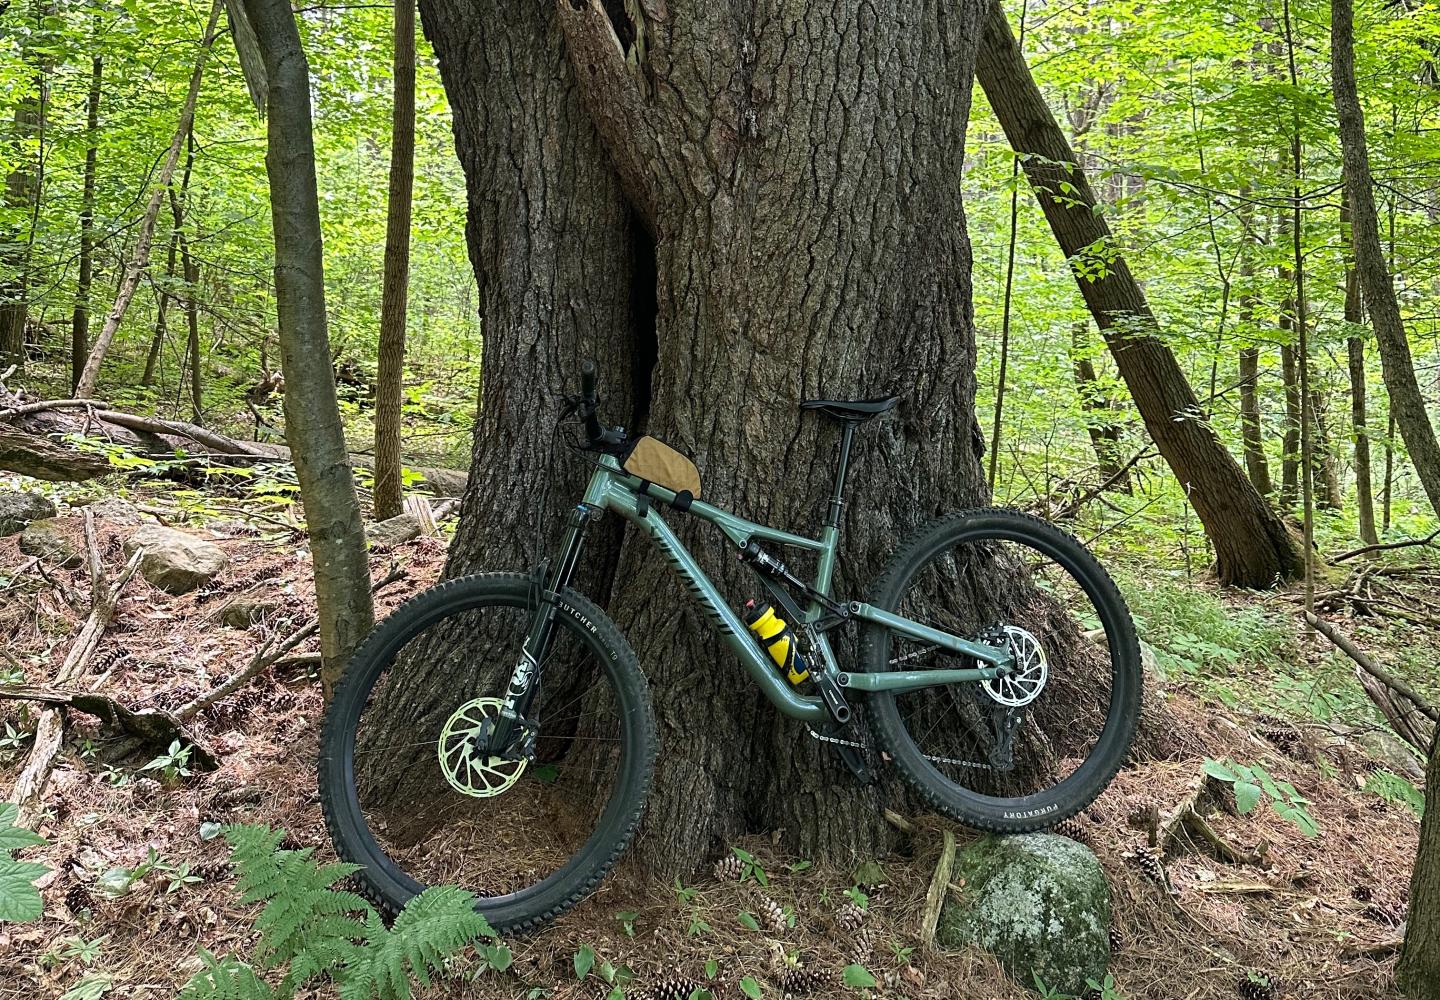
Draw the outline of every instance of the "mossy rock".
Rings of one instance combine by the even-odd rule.
[[[1084,845],[1054,834],[1030,834],[1004,837],[987,836],[969,845],[958,854],[953,879],[964,888],[950,897],[943,910],[936,939],[943,948],[978,947],[993,954],[1012,977],[1025,986],[1033,986],[1036,974],[1051,988],[1075,995],[1083,994],[1088,979],[1104,980],[1109,956],[1108,930],[1111,917],[1108,881],[1095,855]]]

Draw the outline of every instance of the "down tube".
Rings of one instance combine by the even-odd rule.
[[[728,645],[769,700],[785,715],[810,722],[820,721],[827,716],[820,701],[804,697],[794,692],[772,663],[747,636],[744,625],[713,586],[700,567],[666,522],[652,511],[641,517],[635,512],[616,505],[617,509],[640,528],[648,532],[662,552],[710,617]]]

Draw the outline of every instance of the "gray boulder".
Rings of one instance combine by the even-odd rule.
[[[381,550],[386,549],[413,539],[421,534],[420,520],[412,514],[403,513],[391,518],[370,524],[365,528],[370,547]]]
[[[140,574],[153,586],[175,595],[187,593],[207,583],[225,568],[228,561],[223,551],[213,543],[172,528],[152,524],[140,527],[125,540],[124,547],[127,558],[142,547],[145,551],[139,566]]]
[[[1097,859],[1086,846],[1055,834],[1028,834],[1004,837],[987,836],[965,848],[956,859],[955,881],[964,887],[948,900],[943,910],[936,938],[943,948],[978,947],[993,954],[1015,980],[1029,988],[1037,974],[1049,988],[1074,995],[1084,994],[1088,978],[1103,981],[1109,957],[1108,934],[1111,916],[1108,882]]]
[[[47,518],[31,522],[20,535],[19,548],[22,553],[71,569],[80,566],[83,561],[79,550],[65,528],[75,525],[74,519]]]
[[[55,505],[47,498],[37,493],[14,491],[0,491],[0,536],[9,536],[20,532],[33,521],[54,517],[57,511]]]

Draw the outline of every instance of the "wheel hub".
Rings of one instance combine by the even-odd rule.
[[[997,631],[997,637],[1010,651],[1013,661],[1011,673],[982,682],[983,691],[996,703],[1013,708],[1027,705],[1038,697],[1048,680],[1048,663],[1042,646],[1033,634],[1017,626],[1003,625]]]
[[[472,797],[485,798],[500,795],[516,784],[528,763],[528,758],[522,756],[515,759],[486,755],[484,751],[495,720],[499,718],[503,702],[497,698],[478,698],[461,705],[449,718],[442,729],[438,743],[438,756],[440,768],[448,784],[459,793]]]

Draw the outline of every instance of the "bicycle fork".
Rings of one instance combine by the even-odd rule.
[[[553,636],[559,594],[572,580],[583,546],[585,529],[589,521],[599,516],[601,509],[582,502],[572,510],[562,544],[560,558],[547,576],[547,566],[543,561],[535,570],[539,593],[534,618],[511,676],[499,715],[486,741],[486,751],[489,756],[506,756],[514,753],[516,728],[528,729],[527,716],[540,680],[541,665],[545,662]]]

